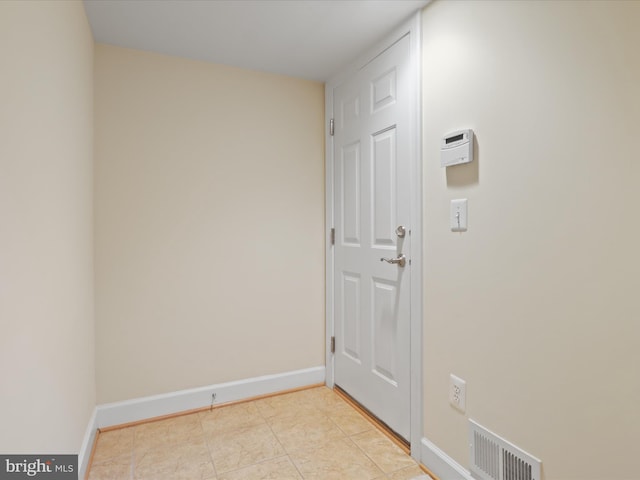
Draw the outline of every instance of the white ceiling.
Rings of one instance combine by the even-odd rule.
[[[178,56],[321,81],[326,80],[416,11],[430,0],[85,0],[85,7],[96,42]]]

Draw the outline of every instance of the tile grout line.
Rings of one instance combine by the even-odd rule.
[[[405,468],[409,468],[411,466],[403,466],[394,470],[388,472],[384,470],[382,466],[375,461],[363,448],[354,441],[351,437],[359,435],[366,432],[362,432],[353,435],[349,437],[356,447],[368,458],[381,470],[386,477],[389,475],[396,473]],[[385,437],[382,437],[390,442],[394,446],[396,445]],[[415,465],[420,468],[418,463],[414,461]]]
[[[206,446],[214,473],[214,478],[217,480],[218,476],[219,476],[217,470],[209,442],[208,438],[205,433],[203,424],[202,423],[202,419],[199,412],[192,413],[197,416],[199,425],[203,435],[203,439]]]
[[[367,420],[373,426],[401,449],[408,455],[410,455],[410,445],[403,439],[375,416],[356,400],[338,386],[336,386],[333,390],[335,394]]]
[[[304,476],[295,463],[291,457],[291,455],[282,443],[280,439],[276,434],[272,427],[272,426],[260,408],[256,403],[256,408],[261,416],[264,420],[272,434],[276,439],[282,448],[290,462],[298,473],[299,477],[304,480]],[[253,401],[256,402],[259,400],[255,400],[257,401]]]
[[[135,425],[132,429],[131,453],[131,480],[135,480],[136,458],[136,448],[135,450],[136,442],[136,429]]]
[[[333,424],[344,437],[344,439],[354,446],[375,466],[382,472],[383,477],[387,477],[386,472],[365,452],[359,447],[351,437],[367,431],[359,432],[352,435],[347,434],[330,415],[323,410],[321,413],[323,417],[329,420],[330,423]],[[347,406],[355,413],[363,417],[355,408],[338,395],[335,394],[335,391],[331,390],[331,393],[337,398],[341,400],[342,404]],[[372,429],[373,431],[373,425],[371,425]],[[326,443],[332,443],[331,441]],[[365,420],[369,420],[365,418]]]
[[[244,469],[260,465],[276,460],[285,458],[289,458],[288,453],[283,455],[279,455],[275,457],[263,459],[254,463],[248,465],[244,465],[234,469],[223,472],[221,475],[236,473]],[[207,478],[203,480],[208,480]]]
[[[348,437],[352,444],[380,470],[385,478],[388,477],[388,473],[366,452],[350,437],[354,436],[359,435],[359,433]]]
[[[224,472],[219,474],[214,462],[214,469],[217,477],[229,473],[237,472],[243,469],[263,464],[267,462],[286,457],[298,472],[297,468],[291,459],[289,454],[282,444],[280,440],[271,427],[267,418],[259,407],[257,402],[264,399],[260,398],[243,403],[249,405],[253,404],[265,426],[268,428],[273,437],[280,446],[282,450],[283,454],[273,456],[268,458],[264,458],[256,462],[245,465],[241,465],[236,468]],[[250,425],[242,428],[260,427],[263,424],[257,424],[255,425]],[[212,455],[211,446],[207,440],[207,446],[208,444],[210,454]],[[216,434],[212,432],[212,436]]]
[[[349,435],[333,420],[329,414],[328,415],[324,409],[320,409],[320,413],[322,417],[326,418],[331,424],[337,428],[339,432],[344,436],[344,440],[350,440]],[[313,450],[318,450],[335,441],[336,440],[329,440],[325,442],[320,446],[314,447]],[[336,394],[330,389],[332,395]],[[304,480],[304,475],[303,478]]]
[[[378,426],[365,415],[364,415],[349,402],[345,400],[342,396],[335,393],[334,390],[334,395],[342,400],[342,402],[346,405],[356,414],[370,425],[370,430],[366,430],[348,435],[332,418],[328,417],[345,435],[357,449],[369,459],[374,465],[378,467],[385,477],[401,470],[407,467],[401,467],[397,469],[387,472],[383,469],[382,465],[378,464],[353,438],[354,437],[370,431],[378,432]],[[384,439],[389,441],[391,445],[396,446],[394,442],[389,439],[385,436],[383,436]]]
[[[273,430],[268,420],[263,413],[260,408],[258,404],[259,399],[254,400],[250,403],[253,404],[258,412],[261,418],[263,419],[269,430],[280,446],[285,453],[282,457],[286,456],[291,462],[293,464],[289,456],[287,451],[282,443],[278,437]],[[276,456],[268,459],[264,459],[263,461],[256,463],[252,465],[257,465],[264,462],[278,458],[282,458],[280,456]],[[294,467],[295,469],[295,464]]]

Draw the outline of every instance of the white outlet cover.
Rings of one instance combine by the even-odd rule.
[[[452,374],[450,375],[449,390],[449,401],[452,406],[464,413],[466,410],[466,381]]]

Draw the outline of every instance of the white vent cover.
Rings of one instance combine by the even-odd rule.
[[[470,471],[473,477],[482,480],[541,480],[541,461],[471,420],[469,420],[470,424],[469,433],[470,452],[471,456]]]

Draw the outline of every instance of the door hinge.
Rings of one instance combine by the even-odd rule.
[[[332,117],[329,122],[329,130],[330,136],[334,136],[334,120]]]
[[[331,245],[335,245],[335,228],[331,228],[330,235],[330,243]]]
[[[335,352],[335,336],[332,336],[331,339],[331,353],[334,354]]]

